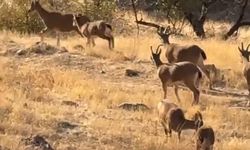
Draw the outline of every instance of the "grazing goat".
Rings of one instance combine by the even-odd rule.
[[[243,74],[247,82],[249,94],[250,97],[250,65],[249,60],[250,52],[248,51],[250,44],[248,45],[246,49],[244,49],[244,46],[242,42],[241,45],[243,47],[239,48],[241,47],[238,47],[239,51],[241,54],[242,61],[244,65],[243,72]]]
[[[199,66],[209,80],[209,86],[210,90],[212,87],[212,83],[209,72],[207,70],[204,64],[204,62],[207,58],[205,53],[203,49],[196,45],[184,46],[179,45],[174,43],[170,43],[169,40],[169,36],[173,33],[167,33],[169,32],[167,31],[171,29],[166,29],[160,27],[157,32],[159,36],[163,39],[163,44],[160,44],[159,47],[162,46],[164,46],[166,50],[166,51],[165,55],[169,63],[173,63],[185,61],[189,61]]]
[[[178,133],[178,138],[180,141],[180,137],[182,130],[191,129],[195,129],[197,131],[203,124],[202,116],[200,112],[197,112],[194,116],[194,120],[188,120],[185,118],[183,110],[179,108],[171,108],[168,113],[167,115],[168,121],[167,120],[168,124],[169,130],[168,128],[168,133],[170,136],[171,138],[172,130],[173,130]]]
[[[177,105],[173,103],[167,101],[169,100],[166,99],[161,101],[160,101],[157,106],[158,113],[159,119],[160,122],[164,129],[165,135],[169,134],[168,133],[167,120],[168,120],[167,116],[168,117],[167,115],[170,109],[173,108],[177,108]]]
[[[164,99],[168,98],[167,97],[167,86],[170,84],[174,84],[175,94],[179,102],[180,100],[178,93],[178,87],[177,82],[184,82],[185,85],[193,92],[194,98],[192,105],[194,104],[198,104],[199,100],[200,91],[198,90],[200,80],[202,77],[202,73],[198,66],[190,62],[180,62],[172,64],[168,64],[164,63],[160,60],[161,48],[159,51],[159,46],[154,54],[152,46],[151,47],[152,59],[153,59],[158,69],[158,75],[162,83],[162,85],[164,93]]]
[[[57,34],[57,46],[60,46],[60,37],[59,32],[66,32],[75,31],[79,33],[82,37],[82,35],[78,29],[77,27],[73,26],[73,14],[63,14],[56,12],[50,12],[44,9],[39,2],[39,0],[34,0],[36,1],[32,1],[30,9],[29,8],[28,13],[32,12],[33,11],[37,11],[45,26],[45,28],[41,30],[40,34],[41,38],[41,41],[43,41],[43,35],[48,29],[53,30],[55,30]],[[91,21],[90,20],[87,16],[81,15],[77,15],[76,17],[76,21],[77,19],[79,25],[81,25],[81,26],[87,22]]]
[[[112,32],[112,26],[104,21],[102,20],[97,21],[89,22],[83,25],[80,25],[77,20],[75,16],[73,20],[74,20],[73,26],[76,26],[81,33],[86,37],[87,37],[87,45],[90,46],[91,46],[91,42],[93,46],[95,46],[94,37],[95,36],[97,36],[108,41],[109,43],[109,49],[113,49],[114,47],[114,38]]]
[[[213,146],[215,141],[215,135],[213,129],[210,127],[206,127],[202,126],[202,127],[198,129],[196,136],[196,150],[213,150]]]

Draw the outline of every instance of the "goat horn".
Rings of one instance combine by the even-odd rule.
[[[161,54],[162,49],[159,49],[159,53],[157,54]]]
[[[153,53],[153,48],[154,47],[150,46],[151,50],[152,55]]]
[[[163,44],[159,44],[157,48],[157,52],[158,50],[161,46],[165,46]]]
[[[250,44],[248,44],[248,47],[247,45],[246,51],[248,51]]]
[[[243,42],[241,42],[242,50],[244,50],[244,47]]]

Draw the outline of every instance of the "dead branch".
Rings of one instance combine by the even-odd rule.
[[[143,21],[142,18],[140,21],[136,21],[137,24],[145,25],[146,26],[153,27],[159,29],[160,27],[161,26],[155,23]]]

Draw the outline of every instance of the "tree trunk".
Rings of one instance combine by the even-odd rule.
[[[242,20],[244,16],[245,10],[248,3],[248,0],[245,0],[241,10],[240,15],[237,21],[236,22],[224,36],[225,39],[228,39],[233,33],[239,29],[239,27],[243,26],[250,25],[250,22],[249,21],[243,22],[242,21]]]
[[[192,13],[185,13],[185,17],[189,22],[191,25],[193,29],[193,30],[197,36],[201,38],[205,38],[205,34],[204,25],[205,19],[199,19],[195,17]]]

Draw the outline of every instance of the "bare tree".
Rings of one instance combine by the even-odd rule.
[[[196,35],[201,38],[204,38],[205,36],[204,24],[207,18],[207,14],[209,6],[215,2],[217,1],[215,0],[203,0],[202,2],[201,11],[200,9],[200,14],[201,15],[197,16],[192,12],[188,12],[184,11],[183,10],[184,16],[188,21],[191,25]]]

